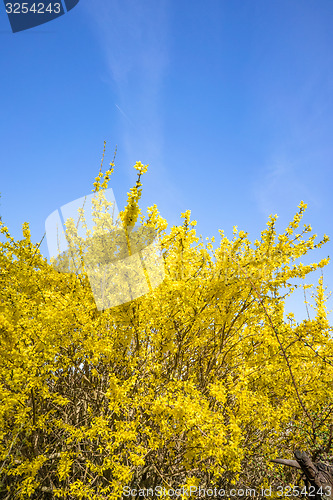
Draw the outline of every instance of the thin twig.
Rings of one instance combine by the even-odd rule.
[[[297,398],[305,414],[311,423],[313,428],[314,423],[307,410],[300,396],[297,386],[290,364],[285,350],[281,342],[279,335],[265,306],[261,297],[261,295],[257,288],[245,270],[235,261],[231,255],[229,256],[232,260],[245,275],[258,295],[258,298],[262,306],[271,326],[273,330],[284,357],[290,374]]]

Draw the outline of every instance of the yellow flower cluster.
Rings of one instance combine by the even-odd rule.
[[[315,245],[315,238],[296,233],[305,206],[302,202],[301,212],[282,235],[275,235],[276,216],[270,218],[260,240],[251,245],[246,232],[235,229],[231,241],[220,231],[221,241],[213,247],[213,237],[206,246],[197,236],[189,209],[182,214],[183,222],[166,233],[167,223],[159,214],[156,206],[149,207],[143,226],[154,227],[159,235],[165,267],[165,279],[160,285],[134,300],[103,311],[97,310],[91,288],[84,273],[59,273],[42,257],[37,246],[31,243],[28,224],[23,225],[24,240],[15,241],[2,223],[0,229],[6,240],[0,247],[0,496],[22,500],[29,498],[60,498],[66,500],[121,500],[125,487],[162,484],[173,490],[181,485],[207,487],[220,483],[226,491],[244,484],[258,489],[260,485],[275,484],[274,467],[267,467],[268,459],[278,451],[282,456],[301,443],[324,450],[331,442],[333,393],[332,376],[333,343],[325,305],[326,298],[322,278],[314,294],[316,316],[297,325],[291,313],[284,319],[284,297],[294,289],[289,278],[304,279],[314,270],[327,264],[327,258],[309,266],[294,261],[324,244],[325,238]],[[147,166],[137,161],[138,180],[128,194],[128,202],[120,217],[125,227],[136,222],[140,213],[141,175],[147,171]],[[100,172],[93,186],[97,192],[94,215],[99,233],[111,227],[103,194],[112,172],[109,168],[104,177]],[[87,251],[77,234],[74,221],[68,220],[67,228],[73,237],[73,247],[81,245],[81,253]],[[100,249],[96,247],[89,257],[98,266]],[[115,274],[112,291],[118,278]]]

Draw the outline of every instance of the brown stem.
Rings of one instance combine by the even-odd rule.
[[[274,326],[270,316],[264,304],[260,293],[251,279],[248,275],[246,271],[241,268],[238,263],[237,263],[230,254],[232,260],[239,268],[244,273],[246,277],[250,282],[257,294],[260,302],[274,332],[277,340],[286,362],[292,381],[296,394],[298,400],[305,414],[309,420],[313,428],[314,423],[301,399],[296,383],[289,361],[284,348],[280,340],[279,335]]]

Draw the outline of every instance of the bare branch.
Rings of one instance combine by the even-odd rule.
[[[277,463],[282,465],[286,465],[291,467],[295,467],[296,468],[301,469],[300,465],[299,464],[296,460],[278,459],[272,459],[271,462]]]

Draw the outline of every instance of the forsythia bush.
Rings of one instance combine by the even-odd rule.
[[[139,207],[141,176],[148,168],[137,162],[138,181],[129,193],[128,204],[120,216],[125,228],[139,220],[143,227],[154,228],[162,251],[165,273],[163,282],[148,293],[132,301],[101,311],[97,309],[86,272],[60,272],[41,255],[38,245],[31,243],[28,223],[23,225],[23,239],[15,242],[3,222],[0,227],[4,242],[0,244],[0,499],[125,499],[124,490],[163,487],[167,489],[190,486],[231,488],[236,487],[256,488],[289,480],[291,476],[270,465],[268,460],[277,456],[289,458],[296,445],[326,457],[332,443],[333,425],[332,409],[333,345],[326,313],[323,283],[320,278],[315,296],[317,316],[297,325],[292,315],[284,321],[284,300],[296,287],[289,282],[293,278],[303,278],[310,272],[327,264],[328,258],[311,265],[296,264],[295,260],[328,241],[328,237],[315,244],[316,235],[308,236],[310,225],[297,232],[306,205],[301,201],[298,212],[283,234],[277,236],[275,229],[276,216],[271,216],[260,240],[251,245],[246,232],[235,229],[231,241],[220,231],[221,241],[217,250],[197,237],[189,211],[182,214],[183,224],[167,231],[167,224],[154,205],[142,216]],[[98,197],[107,187],[112,168],[96,177],[95,192]],[[76,233],[73,223],[69,221],[68,232]]]

